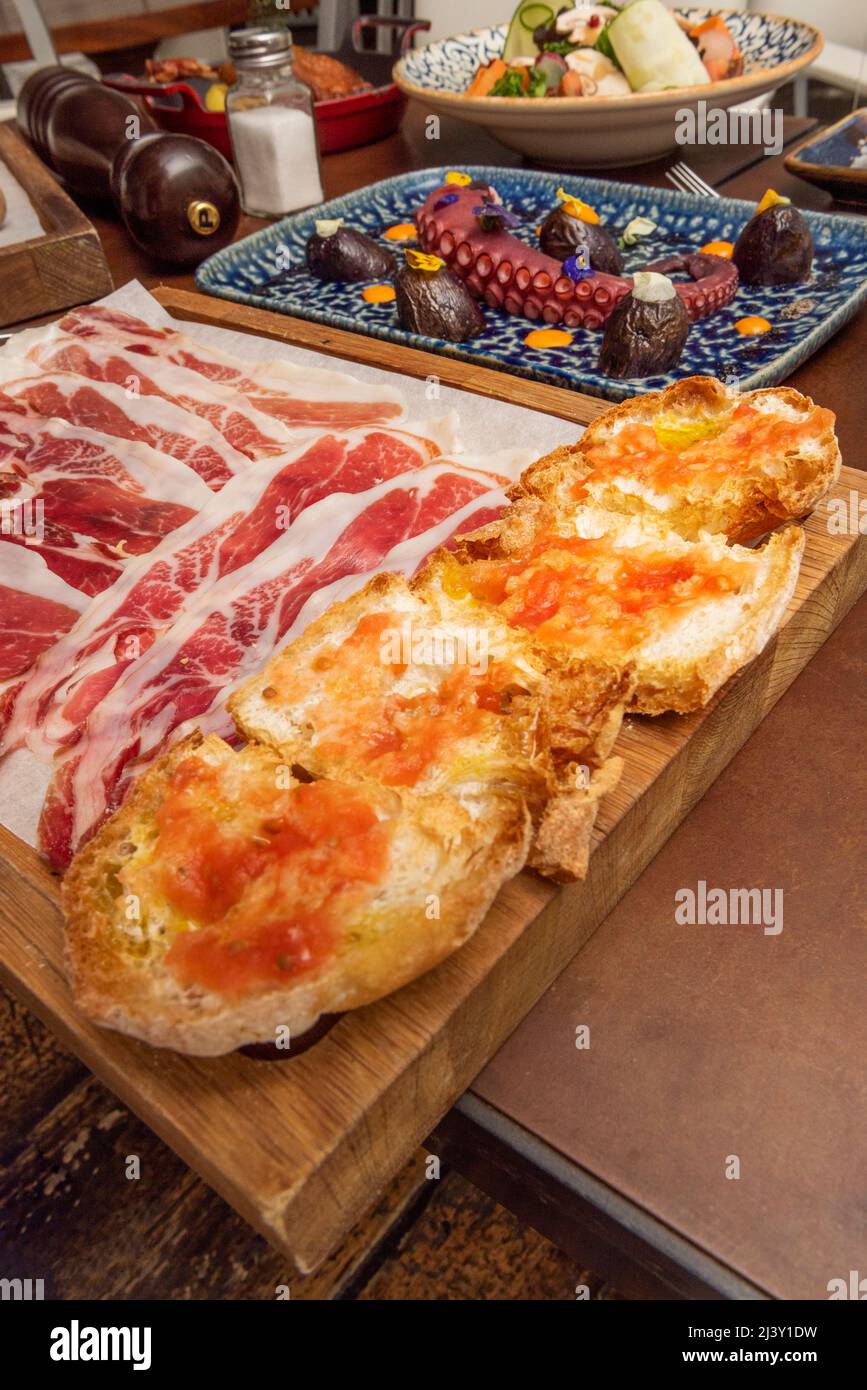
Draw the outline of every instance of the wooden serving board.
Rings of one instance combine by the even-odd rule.
[[[111,292],[114,286],[97,232],[11,123],[0,124],[0,158],[26,193],[43,226],[44,235],[0,248],[0,325],[6,325],[98,298]]]
[[[785,624],[763,653],[697,715],[627,720],[618,743],[626,768],[619,787],[603,802],[587,882],[559,889],[526,872],[506,886],[472,940],[433,972],[376,1004],[345,1016],[308,1051],[276,1061],[259,1061],[238,1053],[219,1059],[191,1059],[164,1052],[91,1025],[75,1010],[65,979],[57,881],[27,845],[0,829],[0,976],[100,1078],[304,1273],[314,1268],[341,1239],[618,901],[867,586],[867,535],[830,535],[827,503],[806,522],[807,546],[798,584]],[[486,371],[501,397],[580,419],[597,413],[597,402]],[[263,327],[275,315],[207,303],[207,320],[306,343],[310,325],[282,319]],[[867,510],[867,476],[846,468],[831,496]],[[335,351],[360,358],[378,346],[382,364],[397,367],[395,348],[343,333]],[[461,366],[461,387],[493,393],[493,385]],[[163,292],[160,302],[192,312],[194,295]],[[430,369],[399,354],[399,370],[428,375]],[[437,357],[435,371],[444,378],[446,363]],[[325,347],[320,328],[310,346]]]

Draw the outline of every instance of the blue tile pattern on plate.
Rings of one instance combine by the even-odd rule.
[[[867,108],[863,108],[850,116],[847,121],[830,134],[822,133],[813,141],[801,147],[797,153],[797,161],[843,168],[855,167],[867,171]]]
[[[361,285],[323,284],[305,270],[304,247],[318,217],[338,218],[378,239],[393,224],[409,221],[430,192],[444,182],[446,167],[412,172],[383,181],[284,220],[218,252],[197,269],[197,287],[216,296],[342,328],[614,400],[657,389],[690,373],[737,377],[742,389],[773,385],[787,377],[852,316],[867,295],[867,221],[853,217],[805,212],[815,243],[813,279],[805,284],[771,289],[740,285],[732,304],[691,326],[686,348],[674,372],[623,382],[604,377],[596,368],[602,332],[577,329],[570,347],[531,352],[523,342],[533,323],[483,306],[488,329],[478,337],[460,345],[407,332],[398,327],[395,303],[369,304],[361,298]],[[697,249],[710,240],[734,240],[755,209],[751,203],[726,198],[702,199],[680,192],[530,170],[461,165],[472,178],[488,180],[521,221],[517,234],[532,242],[538,222],[556,202],[556,189],[562,183],[596,209],[603,223],[618,234],[634,216],[643,215],[658,224],[658,232],[627,253],[626,273],[673,252]],[[742,337],[733,325],[747,315],[760,315],[773,324],[772,331],[758,337]]]
[[[507,29],[505,25],[477,30],[469,34],[440,41],[410,52],[402,61],[405,77],[421,87],[463,93],[480,64],[488,62],[502,54]],[[759,14],[734,13],[727,16],[726,22],[745,60],[745,71],[777,67],[792,60],[809,50],[814,40],[811,30],[794,20]],[[684,8],[678,11],[694,23],[699,23],[718,11],[713,8]]]

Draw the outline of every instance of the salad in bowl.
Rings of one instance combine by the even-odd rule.
[[[509,26],[502,56],[480,65],[465,91],[465,96],[520,97],[605,97],[699,85],[743,74],[744,58],[722,15],[716,14],[698,22],[674,14],[659,0],[636,0],[622,8],[614,4],[564,6],[555,13],[551,6],[532,0],[521,0]]]
[[[676,147],[678,122],[684,110],[697,111],[700,101],[716,111],[745,103],[780,86],[816,58],[824,46],[820,32],[806,22],[769,14],[700,7],[671,10],[660,0],[608,0],[604,3],[555,6],[535,0],[521,0],[509,23],[440,40],[406,54],[394,68],[394,80],[407,95],[421,101],[429,112],[454,115],[483,126],[509,147],[546,163],[575,168],[636,163],[662,155]]]

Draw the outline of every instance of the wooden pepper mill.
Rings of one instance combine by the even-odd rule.
[[[39,155],[75,194],[113,200],[132,239],[150,256],[178,267],[192,267],[233,239],[240,215],[239,188],[230,164],[211,145],[191,136],[160,132],[150,115],[126,94],[105,86],[90,76],[60,66],[41,69],[30,76],[19,93],[17,123]]]

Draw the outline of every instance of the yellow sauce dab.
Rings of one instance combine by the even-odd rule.
[[[557,347],[568,347],[573,341],[573,335],[567,331],[550,328],[533,330],[524,338],[524,346],[533,349],[541,349]]]
[[[391,301],[395,299],[396,293],[393,286],[386,284],[376,284],[364,288],[361,292],[362,296],[368,303],[379,304]]]
[[[400,223],[389,227],[383,234],[384,238],[394,241],[414,240],[417,239],[417,230],[414,224],[406,223]]]
[[[771,330],[772,326],[770,322],[764,318],[759,316],[748,316],[736,322],[734,326],[737,332],[745,336],[758,335],[763,334]]]
[[[731,259],[734,251],[734,244],[727,241],[720,240],[718,241],[711,241],[700,248],[701,253],[715,255],[727,259]]]
[[[690,420],[682,418],[659,416],[652,423],[658,443],[664,448],[671,451],[678,451],[702,440],[712,439],[724,431],[730,421],[725,417],[720,417],[710,420]]]

